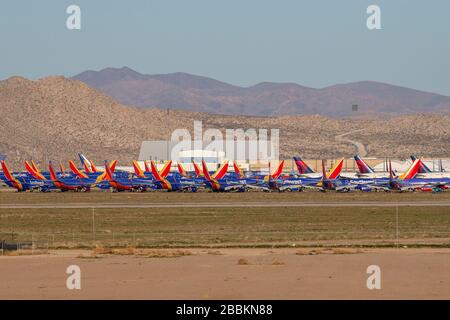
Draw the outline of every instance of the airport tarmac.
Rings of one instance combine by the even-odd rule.
[[[46,203],[32,204],[20,203],[0,204],[0,209],[58,209],[97,208],[184,208],[247,208],[270,207],[397,207],[450,207],[450,201],[426,201],[404,202],[380,201],[372,201],[332,202],[328,201],[314,202],[297,202],[287,201],[285,202],[210,202],[194,203],[190,202],[160,203],[81,203]]]

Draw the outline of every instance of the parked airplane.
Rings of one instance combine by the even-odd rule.
[[[228,178],[224,178],[225,175],[228,169],[228,162],[226,162],[211,176],[208,170],[207,166],[204,160],[202,160],[202,172],[205,178],[205,185],[213,191],[215,192],[246,191],[246,180]]]
[[[1,160],[1,165],[3,172],[0,176],[7,186],[17,189],[18,192],[30,190],[28,191],[48,191],[54,188],[53,184],[48,182],[35,179],[34,177],[28,174],[23,172],[17,173],[12,172],[8,167],[5,161]]]
[[[139,178],[134,178],[130,176],[124,178],[123,175],[117,175],[113,173],[106,160],[104,163],[105,173],[105,180],[108,181],[113,191],[119,191],[117,192],[126,191],[141,191],[139,192],[150,190],[154,190],[158,188],[151,179]]]

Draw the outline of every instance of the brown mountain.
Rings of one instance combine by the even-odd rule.
[[[309,114],[319,114],[325,116],[337,117],[360,116],[390,116],[420,113],[450,113],[450,97],[415,90],[387,84],[368,81],[336,85],[320,89],[310,88],[291,83],[261,83],[254,86],[245,88],[231,85],[209,78],[182,73],[178,73],[159,75],[145,75],[125,67],[120,69],[109,68],[98,71],[86,71],[73,77],[103,92],[123,104],[144,107],[156,106],[164,108],[221,114],[267,116]],[[359,109],[358,113],[352,113],[352,104],[358,104]]]
[[[309,158],[330,158],[343,156],[350,157],[357,151],[350,140],[362,143],[370,156],[408,157],[411,152],[422,156],[449,157],[450,143],[450,116],[440,116],[419,114],[392,118],[388,120],[332,119],[316,115],[268,117],[230,116],[156,109],[145,109],[121,105],[111,98],[79,81],[58,77],[50,77],[36,81],[32,81],[19,77],[13,77],[0,82],[0,154],[6,154],[9,161],[17,167],[23,160],[32,158],[44,162],[51,159],[56,161],[76,158],[77,152],[84,152],[99,163],[106,159],[118,158],[122,164],[128,163],[138,156],[142,140],[169,139],[172,131],[177,128],[186,128],[192,133],[194,120],[202,120],[204,128],[257,128],[280,128],[281,157],[286,158],[297,154]]]

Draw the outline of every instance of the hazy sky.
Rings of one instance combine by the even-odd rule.
[[[450,1],[446,0],[309,0],[144,0],[140,1],[46,0],[35,1],[15,0],[2,0],[0,4],[0,80],[16,74],[33,79],[56,74],[71,76],[88,69],[98,70],[103,68],[128,66],[142,73],[167,73],[180,71],[207,76],[238,85],[248,86],[262,81],[293,82],[312,87],[322,87],[334,84],[363,80],[375,80],[450,95]],[[66,9],[71,3],[81,6],[81,30],[67,30],[66,25]],[[380,5],[382,30],[368,30],[366,26],[366,8],[372,4]]]

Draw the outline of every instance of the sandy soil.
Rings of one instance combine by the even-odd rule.
[[[90,251],[58,251],[39,256],[0,256],[0,299],[227,299],[425,299],[450,299],[450,249],[332,249],[286,249],[225,249],[213,250],[191,249],[185,251],[193,255],[168,258],[152,258],[140,256],[102,255],[92,259]],[[81,268],[81,290],[67,290],[66,285],[66,268],[73,263]],[[367,276],[366,270],[369,265],[378,265],[381,269],[381,290],[368,290],[366,286]]]

